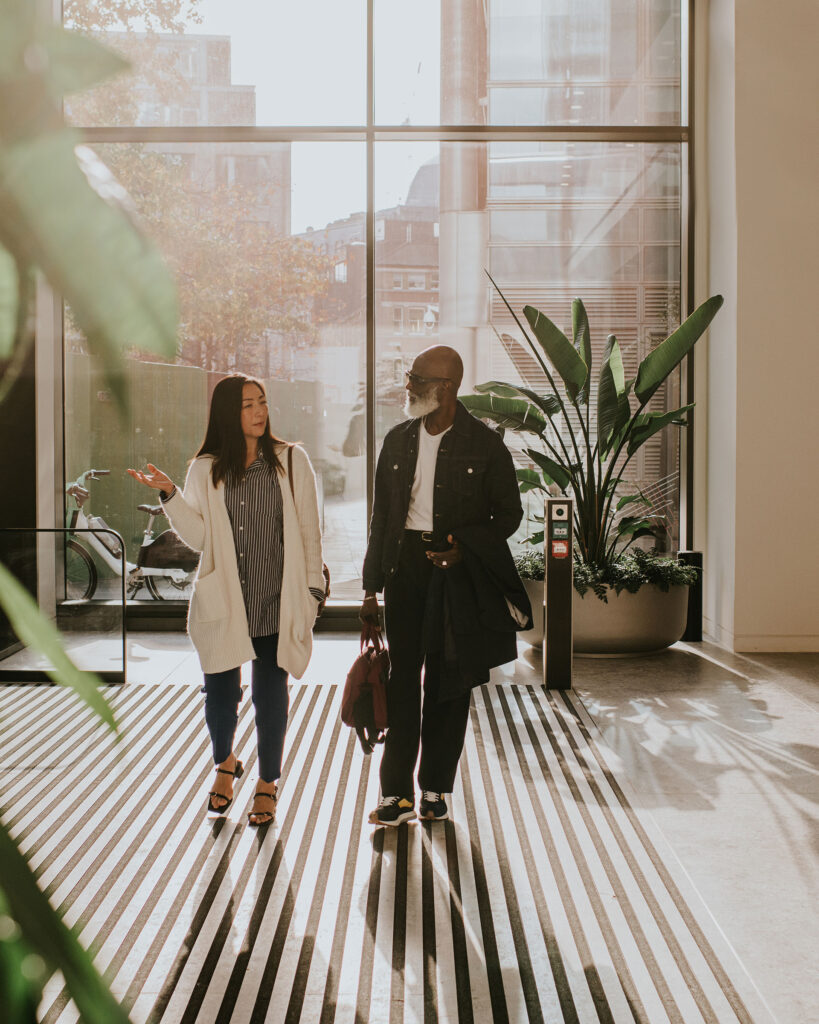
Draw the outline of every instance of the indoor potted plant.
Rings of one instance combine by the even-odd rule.
[[[589,655],[624,655],[650,652],[665,648],[682,637],[687,621],[687,588],[696,581],[697,569],[670,557],[662,558],[636,547],[602,567],[590,565],[574,555],[573,636],[575,653]],[[545,572],[543,548],[539,547],[516,557],[515,562],[534,607],[543,601],[543,583]],[[521,633],[521,637],[534,646],[541,646],[543,638],[543,624],[540,620],[532,629]],[[589,595],[590,591],[604,603],[604,608]]]
[[[658,558],[631,547],[640,537],[661,537],[667,529],[666,518],[643,493],[624,493],[624,473],[634,455],[655,434],[671,424],[683,425],[693,403],[668,412],[647,411],[647,404],[707,328],[723,302],[721,295],[709,298],[641,361],[636,377],[626,381],[617,337],[609,335],[598,377],[596,402],[592,403],[592,353],[588,316],[580,298],[572,302],[572,342],[550,319],[530,305],[523,309],[528,331],[497,288],[541,368],[549,387],[546,393],[495,380],[475,387],[478,393],[461,399],[473,414],[519,433],[533,435],[540,447],[526,447],[532,466],[517,471],[521,491],[571,494],[574,500],[574,636],[576,653],[631,653],[661,648],[678,640],[684,630],[688,588],[695,572],[669,558]],[[543,545],[542,529],[526,539],[533,545]],[[524,577],[532,575],[534,563],[518,562]],[[543,600],[539,592],[535,597],[535,607]],[[502,335],[506,346],[514,340]]]

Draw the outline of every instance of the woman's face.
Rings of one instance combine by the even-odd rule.
[[[250,382],[243,384],[241,419],[242,431],[247,440],[258,440],[265,431],[268,419],[268,410],[267,401],[263,393],[257,384]]]

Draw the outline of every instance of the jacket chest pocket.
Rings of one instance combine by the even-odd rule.
[[[392,501],[400,504],[403,499],[407,484],[407,467],[404,461],[399,458],[393,457],[389,463],[388,483],[390,490]]]
[[[454,456],[450,461],[447,471],[448,476],[456,493],[465,497],[474,497],[481,493],[485,480],[487,464],[485,459],[466,456]]]

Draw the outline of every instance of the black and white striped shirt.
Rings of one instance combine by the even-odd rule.
[[[225,482],[224,497],[233,532],[238,567],[251,637],[265,636],[279,631],[279,608],[284,562],[282,496],[276,472],[263,458],[258,457],[247,469],[243,481],[237,482],[228,477]]]
[[[284,563],[282,495],[277,472],[259,455],[256,459],[247,469],[244,478],[240,483],[227,478],[224,489],[224,498],[232,528],[240,579],[251,638],[278,633],[280,600]],[[324,596],[322,591],[310,588],[317,602]]]

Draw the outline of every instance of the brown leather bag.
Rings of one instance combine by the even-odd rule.
[[[323,574],[325,581],[325,594],[323,599],[319,602],[317,610],[316,617],[320,617],[324,610],[328,599],[330,595],[330,570],[326,563],[323,563],[322,568]],[[293,478],[293,467],[292,454],[294,445],[288,445],[288,476],[291,492],[295,506],[295,496]]]
[[[347,675],[342,697],[341,714],[342,722],[355,729],[365,755],[370,754],[378,743],[383,743],[388,725],[387,712],[386,689],[390,666],[389,655],[378,630],[365,626],[361,635],[361,653],[356,658]]]

